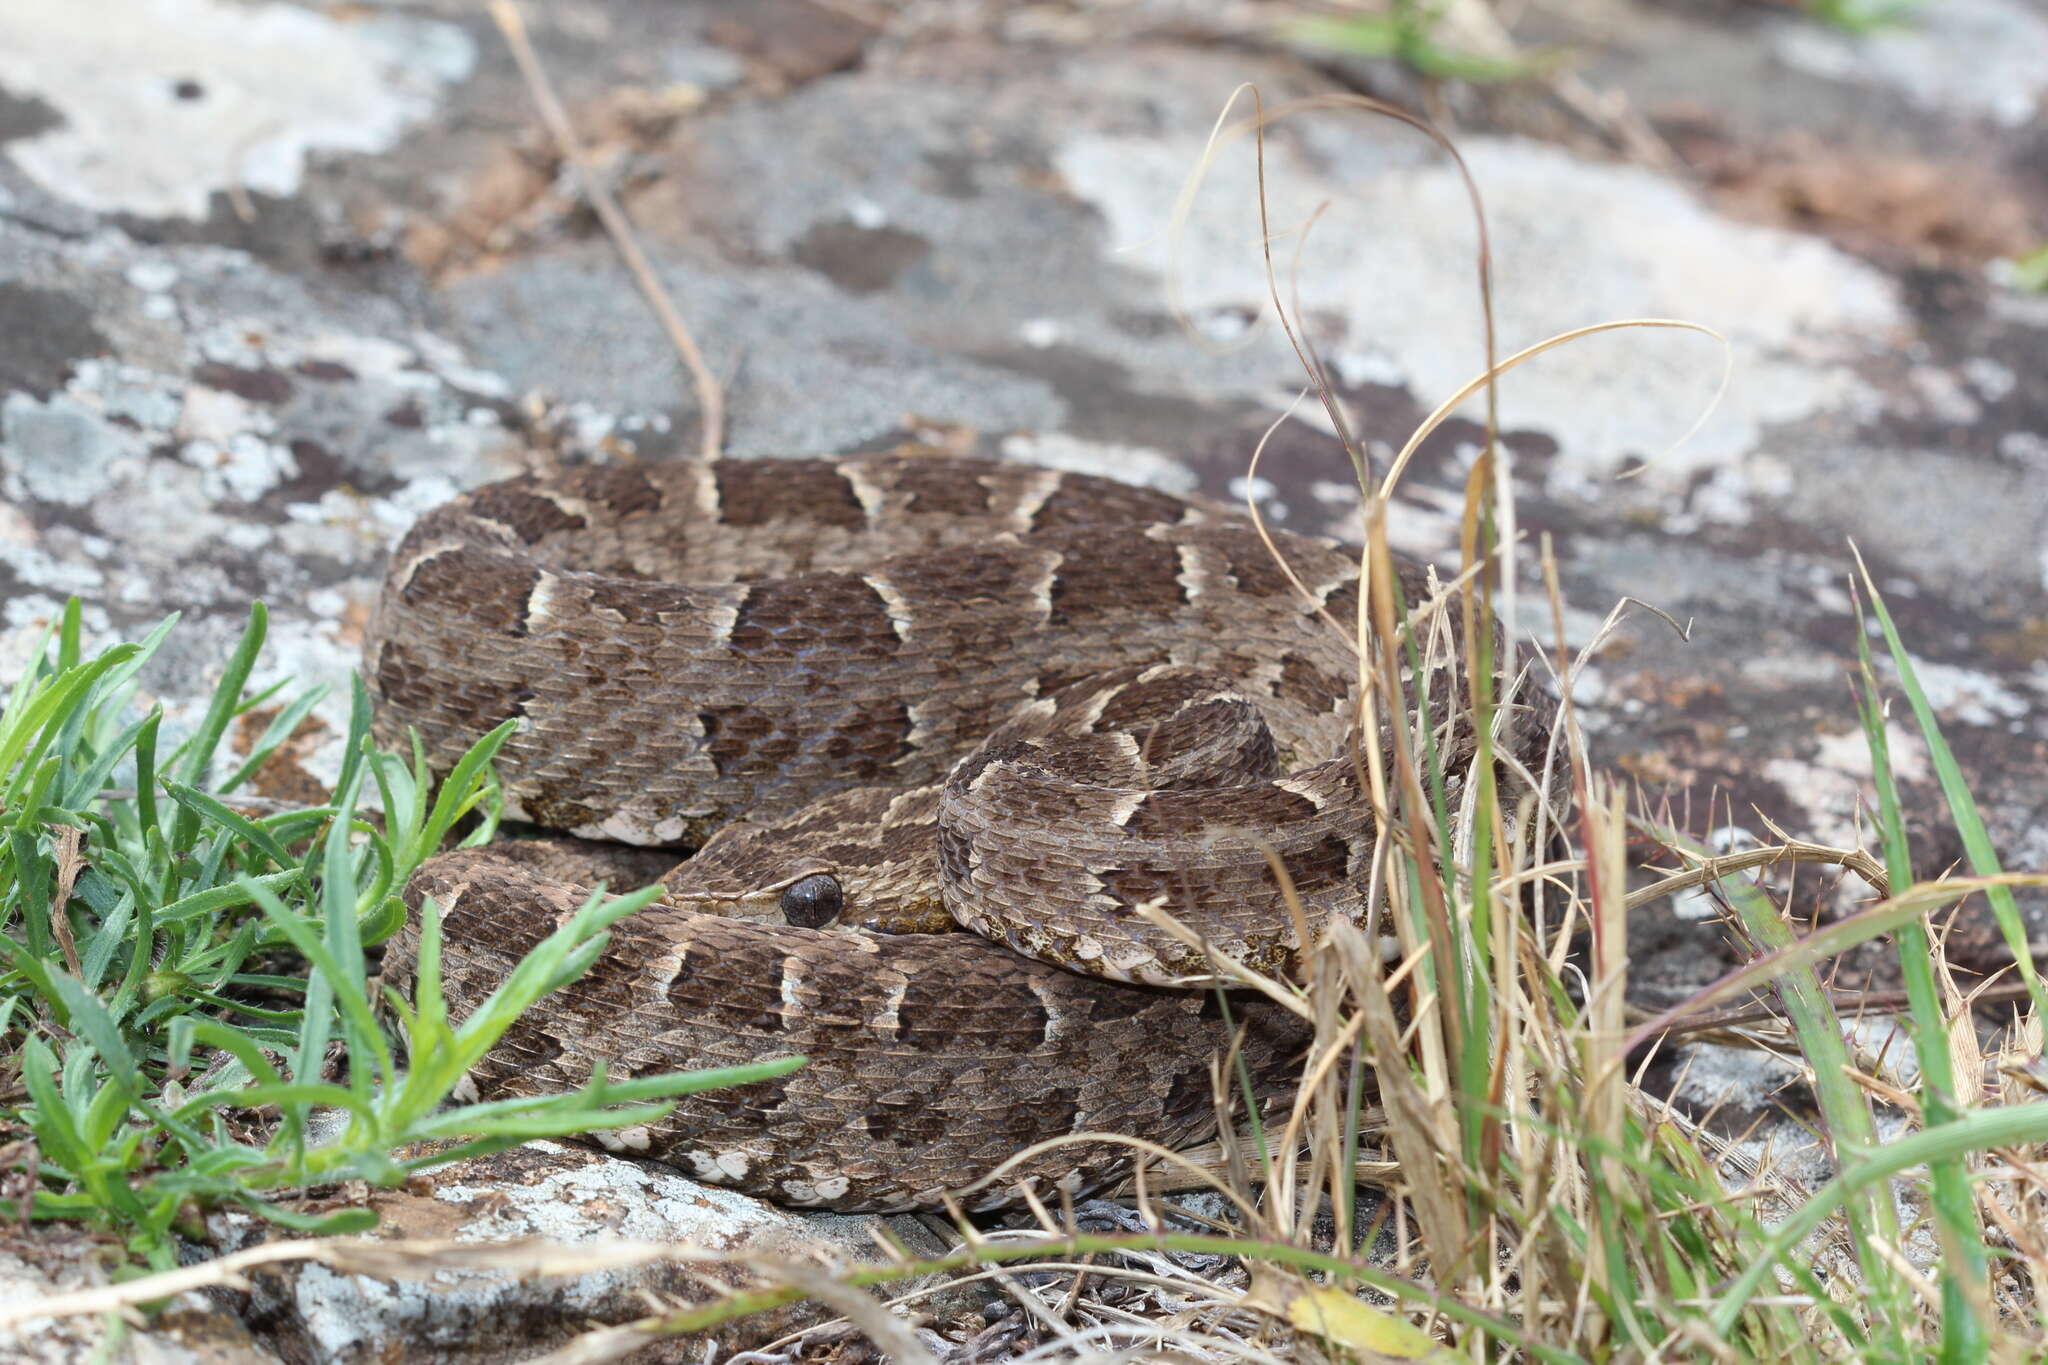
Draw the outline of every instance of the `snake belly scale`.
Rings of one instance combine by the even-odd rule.
[[[1339,624],[1357,618],[1355,551],[1277,534],[1292,580],[1252,528],[1193,503],[1099,478],[967,458],[878,456],[593,467],[490,484],[427,514],[397,548],[365,651],[383,741],[416,731],[438,771],[491,725],[519,721],[499,758],[508,813],[567,834],[438,855],[407,888],[444,908],[445,991],[460,1018],[605,878],[615,887],[665,881],[665,899],[621,923],[590,972],[530,1010],[474,1074],[485,1095],[534,1094],[580,1086],[600,1059],[614,1077],[805,1054],[810,1064],[780,1079],[687,1097],[662,1123],[611,1139],[704,1179],[787,1204],[853,1210],[933,1208],[1030,1144],[1076,1132],[1125,1131],[1171,1145],[1201,1138],[1214,1124],[1210,1061],[1236,1024],[1258,1089],[1283,1088],[1304,1041],[1293,1017],[1267,1002],[1185,988],[1204,962],[1135,912],[1159,903],[1242,961],[1284,972],[1301,947],[1271,862],[1283,864],[1315,928],[1329,915],[1360,917],[1374,828],[1352,741],[1358,662]],[[970,1207],[1005,1203],[1020,1180],[1078,1190],[1127,1166],[1127,1148],[1095,1141],[1054,1147],[965,1199]],[[387,956],[387,974],[404,980],[418,941],[410,923]],[[1425,580],[1403,567],[1411,602]]]

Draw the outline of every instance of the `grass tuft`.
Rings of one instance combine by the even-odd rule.
[[[582,973],[606,945],[606,929],[660,892],[594,897],[457,1026],[439,992],[439,914],[424,906],[419,990],[411,1007],[392,996],[397,1036],[383,1032],[364,948],[396,931],[407,911],[398,894],[417,865],[452,840],[473,845],[494,835],[499,801],[490,764],[510,725],[480,738],[437,789],[416,747],[409,759],[378,750],[369,739],[369,699],[355,684],[340,779],[331,804],[281,809],[234,795],[310,714],[318,690],[293,697],[239,762],[220,752],[231,724],[281,690],[247,691],[267,629],[257,604],[192,736],[160,753],[161,710],[129,718],[138,678],[177,620],[86,658],[74,600],[0,709],[0,1165],[18,1173],[0,1216],[69,1220],[123,1234],[133,1254],[159,1270],[175,1265],[177,1236],[197,1234],[203,1210],[236,1204],[289,1227],[322,1234],[360,1230],[374,1220],[363,1208],[309,1217],[277,1202],[309,1188],[352,1179],[390,1186],[417,1169],[539,1138],[658,1120],[681,1094],[787,1073],[802,1061],[609,1082],[601,1074],[573,1095],[445,1107],[460,1078],[529,1005]],[[319,1109],[345,1116],[334,1131],[315,1140],[312,1119]],[[382,798],[374,818],[358,802],[371,783]],[[436,1141],[432,1156],[398,1156],[403,1147]]]

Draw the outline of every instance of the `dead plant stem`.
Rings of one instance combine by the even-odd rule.
[[[691,375],[701,410],[700,454],[707,461],[718,459],[724,447],[724,393],[689,329],[651,265],[630,222],[612,194],[597,179],[566,112],[548,80],[529,39],[518,7],[510,0],[494,0],[489,8],[565,161],[572,167],[584,196],[606,230]]]

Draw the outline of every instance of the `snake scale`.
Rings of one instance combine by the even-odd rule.
[[[1186,988],[1204,961],[1135,912],[1161,903],[1229,955],[1283,973],[1301,947],[1271,863],[1283,863],[1315,929],[1328,915],[1359,917],[1375,829],[1351,736],[1359,668],[1347,627],[1358,613],[1355,550],[1276,532],[1289,575],[1243,520],[1172,496],[1099,478],[962,457],[893,456],[592,466],[482,486],[427,514],[397,547],[365,648],[381,740],[416,732],[440,772],[493,724],[519,720],[500,757],[508,814],[569,835],[445,853],[424,864],[406,893],[444,908],[446,994],[460,1019],[603,878],[616,888],[663,880],[665,898],[620,924],[592,970],[527,1013],[472,1076],[487,1097],[578,1087],[601,1059],[613,1078],[803,1053],[810,1064],[783,1078],[688,1097],[661,1123],[609,1138],[703,1179],[790,1205],[852,1210],[930,1209],[1036,1141],[1105,1129],[1181,1145],[1214,1128],[1211,1060],[1236,1026],[1257,1088],[1283,1090],[1305,1042],[1295,1018],[1266,1001]],[[1096,1141],[1055,1146],[963,1200],[971,1208],[1010,1201],[1019,1182],[1077,1190],[1127,1168],[1128,1148]],[[387,975],[406,980],[418,942],[410,923],[386,955]],[[1409,601],[1425,595],[1421,569],[1402,566]]]

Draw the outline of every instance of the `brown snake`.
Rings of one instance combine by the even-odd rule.
[[[1357,707],[1355,551],[1276,532],[1291,579],[1252,529],[1224,514],[1109,480],[964,458],[878,457],[594,467],[488,485],[426,515],[396,550],[365,653],[384,742],[415,728],[442,772],[486,728],[520,719],[500,758],[508,814],[579,836],[445,853],[423,867],[406,894],[444,907],[447,995],[459,1018],[586,897],[588,884],[667,883],[665,900],[621,923],[590,973],[530,1010],[475,1075],[486,1095],[538,1094],[580,1086],[601,1058],[614,1078],[802,1053],[810,1064],[786,1078],[687,1097],[665,1121],[612,1139],[705,1179],[788,1204],[868,1211],[935,1207],[1031,1143],[1072,1133],[1119,1130],[1171,1145],[1201,1138],[1215,1123],[1209,1060],[1230,1037],[1216,991],[1186,988],[1205,961],[1135,912],[1160,903],[1226,955],[1284,974],[1302,947],[1270,862],[1281,861],[1315,929],[1331,915],[1360,919],[1375,828],[1350,736]],[[969,1207],[1006,1203],[1019,1179],[1079,1189],[1128,1165],[1128,1148],[1097,1141],[1053,1147],[967,1198]],[[1299,1058],[1301,1026],[1268,1001],[1230,998],[1256,1086],[1278,1090]],[[418,942],[409,924],[386,963],[403,980]],[[702,848],[692,859],[586,841]],[[1421,570],[1402,567],[1409,602],[1425,595]]]

